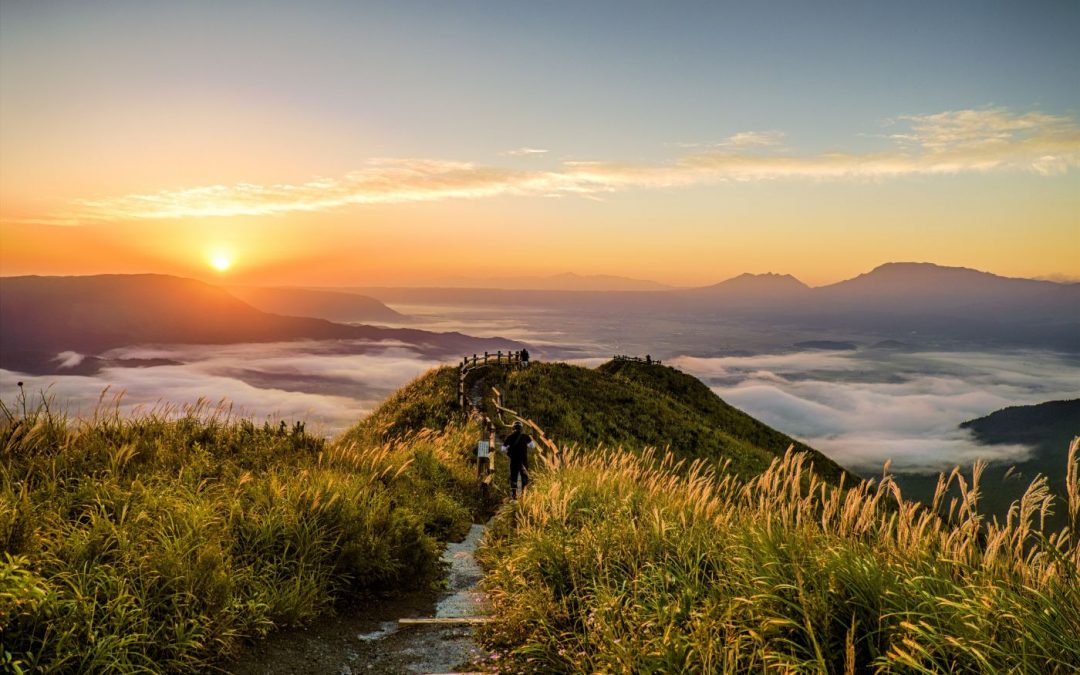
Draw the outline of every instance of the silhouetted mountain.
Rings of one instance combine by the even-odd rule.
[[[655,291],[519,291],[500,289],[429,288],[368,288],[356,290],[385,302],[426,305],[511,307],[529,307],[556,310],[570,315],[616,316],[632,331],[631,321],[637,320],[653,326],[660,317],[673,322],[721,322],[726,326],[743,325],[758,334],[797,330],[808,338],[854,340],[870,343],[891,340],[918,347],[952,348],[983,347],[1037,347],[1080,353],[1080,285],[1010,278],[964,268],[945,267],[927,263],[889,263],[849,280],[811,289],[787,274],[742,275],[709,287]]]
[[[1008,312],[1013,316],[1023,316],[1027,318],[1059,318],[1071,300],[1074,318],[1080,310],[1080,284],[1065,284],[1029,279],[1011,278],[966,268],[941,266],[929,263],[887,263],[852,279],[814,289],[815,299],[824,303],[832,310],[869,310],[893,313],[940,314],[945,313],[955,316],[978,316],[990,311]]]
[[[383,322],[402,323],[409,319],[376,299],[353,293],[336,291],[267,287],[229,287],[227,292],[262,311],[281,315],[319,318],[337,322]]]
[[[742,296],[786,298],[792,296],[800,296],[811,290],[808,286],[791,275],[770,273],[762,274],[755,274],[745,273],[716,284],[699,288],[691,289],[687,292],[703,294]]]
[[[58,369],[57,354],[67,351],[94,356],[112,348],[140,344],[194,343],[213,344],[319,339],[390,341],[405,343],[427,354],[456,355],[469,352],[521,348],[519,343],[499,338],[475,338],[462,334],[338,324],[321,319],[280,316],[259,311],[217,287],[195,280],[164,275],[147,274],[70,277],[9,277],[0,279],[0,367],[23,372],[49,373]]]

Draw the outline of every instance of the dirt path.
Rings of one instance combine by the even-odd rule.
[[[357,614],[331,617],[306,629],[274,634],[225,669],[239,675],[283,675],[287,673],[349,675],[360,673],[444,673],[464,670],[477,673],[487,659],[487,654],[478,647],[473,638],[474,627],[469,625],[398,625],[398,619],[421,617],[454,618],[484,616],[487,612],[484,597],[477,587],[482,574],[473,554],[485,530],[485,525],[474,524],[463,542],[449,544],[442,558],[449,564],[446,592],[414,595],[357,609]]]

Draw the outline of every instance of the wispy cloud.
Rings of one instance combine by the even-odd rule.
[[[529,147],[523,147],[505,152],[504,154],[510,156],[529,156],[546,154],[549,150]]]
[[[772,148],[781,146],[786,135],[782,131],[771,130],[769,131],[747,131],[734,134],[719,141],[699,142],[678,142],[669,144],[670,146],[685,149],[712,150],[720,149]]]
[[[610,161],[567,161],[554,170],[533,171],[432,159],[376,159],[340,178],[319,178],[296,184],[251,184],[213,185],[77,201],[69,211],[48,216],[54,222],[66,222],[272,215],[293,212],[327,211],[357,205],[481,198],[506,195],[595,197],[617,191],[719,183],[798,179],[826,180],[883,179],[907,176],[1016,171],[1048,175],[1060,174],[1080,166],[1080,128],[1074,118],[1035,112],[1019,114],[998,107],[902,117],[889,121],[891,146],[881,151],[858,153],[829,153],[803,156],[778,149],[784,135],[775,131],[738,133],[707,150],[686,155],[666,163],[638,164]],[[522,147],[515,153],[534,154],[540,150]]]

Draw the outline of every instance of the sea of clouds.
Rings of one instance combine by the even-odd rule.
[[[1012,445],[981,446],[958,424],[1005,407],[1080,396],[1080,357],[1039,351],[965,352],[905,352],[866,348],[853,351],[805,351],[747,356],[681,356],[665,362],[699,377],[727,402],[821,450],[848,468],[868,474],[877,474],[888,459],[897,472],[935,472],[981,459],[1022,461],[1031,449]],[[30,397],[50,396],[56,406],[73,416],[89,416],[103,400],[110,406],[118,394],[121,412],[132,413],[166,405],[181,406],[203,401],[230,406],[234,414],[261,420],[306,420],[310,429],[330,436],[348,428],[400,387],[441,362],[404,344],[327,341],[303,341],[262,344],[157,346],[122,348],[100,355],[107,359],[166,359],[172,363],[142,367],[106,367],[96,374],[31,376],[0,369],[0,396],[9,407],[16,402],[18,380]],[[611,357],[580,354],[571,361],[591,368]],[[66,353],[57,358],[72,367],[79,364],[81,355]],[[544,335],[555,344],[558,336]]]
[[[388,343],[381,345],[343,343],[339,341],[307,341],[259,344],[155,346],[116,349],[101,356],[111,359],[168,359],[176,364],[141,367],[108,367],[93,375],[56,375],[32,376],[0,369],[0,390],[7,405],[16,405],[17,382],[22,381],[28,398],[35,404],[43,395],[52,399],[54,406],[77,418],[91,415],[100,404],[110,407],[118,394],[121,413],[132,414],[165,406],[180,407],[204,400],[213,406],[231,407],[233,414],[260,420],[305,420],[309,429],[332,436],[353,424],[399,387],[440,363],[405,346]],[[77,361],[70,353],[62,356],[69,364]]]
[[[1031,449],[1014,445],[980,445],[958,424],[1002,408],[1080,396],[1080,363],[1076,357],[1037,351],[983,352],[930,352],[908,353],[868,349],[838,352],[806,351],[784,354],[707,358],[683,356],[669,363],[702,379],[724,400],[777,428],[810,444],[848,468],[866,473],[879,472],[885,462],[891,460],[893,471],[918,473],[944,471],[958,464],[967,466],[976,459],[1023,461]]]

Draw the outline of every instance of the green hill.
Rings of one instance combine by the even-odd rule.
[[[1034,490],[1025,500],[1024,514],[1001,525],[982,522],[969,492],[949,519],[895,500],[895,492],[862,483],[845,491],[828,488],[845,471],[825,457],[728,405],[692,376],[654,364],[613,361],[594,369],[542,362],[514,372],[488,367],[470,373],[466,391],[495,415],[490,389],[498,388],[506,405],[539,424],[566,451],[554,471],[538,470],[520,499],[507,503],[506,460],[495,457],[501,477],[488,492],[478,489],[473,454],[481,424],[460,414],[457,368],[437,368],[407,385],[338,440],[308,435],[302,422],[257,424],[205,405],[126,416],[104,407],[91,419],[70,420],[43,402],[0,408],[0,672],[205,672],[220,669],[240,648],[282,627],[306,624],[338,609],[361,609],[377,598],[439,583],[441,545],[498,510],[479,555],[495,617],[477,637],[500,661],[499,672],[1071,672],[1080,655],[1080,587],[1075,583],[1080,557],[1075,535],[1080,509],[1080,483],[1070,482],[1069,528],[1053,534],[1034,517],[1050,507],[1050,497]],[[693,467],[653,461],[650,445],[679,458],[708,460]],[[760,471],[791,444],[806,455],[791,454]],[[713,465],[729,462],[735,476]]]
[[[1066,524],[1066,512],[1060,505],[1065,503],[1067,486],[1064,469],[1070,442],[1080,433],[1080,398],[1025,406],[1011,406],[960,424],[960,428],[969,430],[980,445],[1020,445],[1030,447],[1030,454],[1023,460],[992,462],[982,475],[980,509],[985,515],[1005,518],[1012,504],[1021,497],[1031,481],[1038,475],[1046,476],[1050,490],[1059,503],[1048,515],[1048,522],[1053,528]],[[929,503],[937,484],[937,475],[903,474],[896,477],[906,497]],[[949,496],[955,496],[959,493],[954,488]],[[969,472],[971,467],[964,465],[963,470]]]
[[[518,372],[490,366],[469,373],[466,386],[472,394],[483,395],[484,410],[492,420],[500,418],[489,395],[493,387],[502,392],[504,405],[537,423],[553,441],[561,445],[622,447],[636,452],[647,447],[668,448],[679,458],[730,461],[733,469],[743,477],[758,474],[791,446],[809,454],[817,472],[826,480],[837,481],[844,469],[817,451],[725,403],[700,381],[671,367],[627,361],[611,361],[593,369],[561,363],[535,363]],[[442,429],[459,409],[455,401],[457,369],[446,367],[432,371],[399,391],[369,417],[348,432],[349,438],[375,440],[397,437],[420,428]]]

